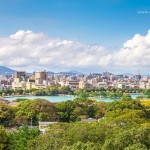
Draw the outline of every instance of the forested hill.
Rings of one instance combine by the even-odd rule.
[[[0,74],[2,75],[13,74],[15,71],[9,68],[4,66],[0,66]]]

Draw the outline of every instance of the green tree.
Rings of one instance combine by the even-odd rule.
[[[150,89],[146,89],[145,91],[144,89],[144,93],[143,91],[144,95],[150,95]]]
[[[5,103],[6,102],[0,101],[0,124],[3,125],[8,126],[11,122],[14,115],[14,113],[13,109],[10,105]]]
[[[100,149],[100,145],[95,143],[88,142],[86,143],[78,142],[76,143],[72,144],[74,145],[68,146],[62,146],[64,147],[60,150],[99,150]]]
[[[59,120],[62,121],[67,122],[76,120],[75,119],[75,117],[73,115],[73,110],[74,110],[76,106],[75,102],[74,102],[70,100],[67,101],[58,103],[59,104],[56,104],[57,113],[59,116]]]
[[[32,104],[33,106],[33,101],[30,100],[27,100],[23,101],[19,102],[19,103],[15,108],[15,113],[14,124],[19,125],[24,125],[29,124],[30,120],[33,115],[33,109]]]
[[[44,99],[35,99],[32,104],[32,108],[33,108],[32,110],[33,116],[37,116],[35,117],[40,121],[55,121],[57,119],[56,116],[56,112],[54,104],[53,104],[50,102]]]
[[[6,131],[3,126],[0,126],[0,150],[5,150],[7,148],[8,142],[8,135]]]
[[[107,104],[104,102],[98,102],[95,104],[96,110],[95,116],[97,119],[100,118],[104,117],[106,112],[106,108]]]
[[[105,142],[105,143],[102,148],[102,150],[108,149],[109,150],[129,150],[135,148],[143,150],[149,149],[150,147],[150,142],[149,144],[150,136],[150,128],[148,127],[144,128],[142,127],[138,128],[140,127],[131,127],[133,128],[129,127],[131,128],[124,130],[120,130],[119,133],[114,134],[114,137],[108,138]]]
[[[144,145],[140,143],[137,143],[130,145],[123,150],[147,150],[147,147]]]
[[[2,93],[2,97],[5,97],[6,95],[6,93]]]
[[[35,136],[36,138],[39,134],[39,131],[37,127],[32,128],[34,129],[29,129],[28,126],[22,126],[22,128],[18,128],[17,131],[12,132],[14,133],[10,133],[9,142],[8,149],[11,150],[25,150],[26,148],[27,143],[35,139]]]
[[[76,120],[81,120],[83,118],[87,118],[88,117],[87,112],[80,107],[76,107],[73,111],[73,115]]]
[[[15,119],[14,119],[17,125],[30,124],[31,124],[31,118],[33,122],[33,124],[37,124],[38,121],[55,121],[57,119],[56,112],[54,104],[53,104],[50,102],[44,99],[37,99],[33,100],[29,100],[21,101],[17,107],[16,106],[15,115]]]
[[[63,86],[63,88],[62,86],[59,92],[59,93],[63,94],[67,94],[72,95],[73,93],[73,92],[69,86]]]

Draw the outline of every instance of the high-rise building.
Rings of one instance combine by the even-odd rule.
[[[12,88],[15,89],[19,89],[17,88],[24,89],[26,88],[26,72],[22,71],[16,71],[14,74],[14,81],[12,83]]]
[[[133,78],[135,81],[140,81],[141,77],[140,73],[139,75],[134,75]]]
[[[47,87],[48,85],[48,73],[45,71],[41,71],[39,72],[35,72],[35,85],[38,86],[43,86]]]
[[[19,79],[19,81],[25,81],[26,79],[26,72],[24,71],[16,71],[14,74],[14,78],[17,79]]]

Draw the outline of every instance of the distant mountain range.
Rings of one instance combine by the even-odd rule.
[[[71,71],[62,72],[54,73],[56,72],[48,71],[48,74],[56,74],[71,75],[84,75],[84,74],[78,71],[74,70],[69,70]],[[0,75],[10,75],[14,73],[16,71],[12,69],[4,66],[0,66]],[[133,76],[133,74],[129,73],[124,73],[121,75],[128,76]],[[150,76],[150,75],[146,75],[146,76]]]
[[[58,74],[71,75],[84,75],[84,74],[78,71],[74,70],[72,70],[65,72],[60,72],[56,74]]]
[[[0,66],[0,74],[3,75],[10,75],[14,73],[16,71],[9,68],[4,66]]]
[[[129,73],[125,73],[122,75],[127,76],[133,76],[133,74]]]
[[[14,73],[16,71],[9,68],[4,66],[0,66],[0,75],[10,75]],[[71,71],[64,72],[60,72],[56,73],[51,71],[48,71],[48,74],[58,74],[71,75],[82,75],[84,74],[75,70],[69,70]]]
[[[48,71],[48,74],[55,74],[55,72]]]
[[[78,71],[74,70],[69,70],[71,71],[61,72],[56,73],[54,72],[48,71],[48,74],[57,74],[70,75],[84,75],[84,74]]]

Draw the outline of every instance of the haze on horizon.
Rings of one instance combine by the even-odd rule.
[[[45,0],[44,2],[41,0],[33,1],[35,0],[16,0],[12,1],[6,0],[0,0],[0,65],[6,66],[14,69],[21,70],[30,71],[30,72],[43,69],[56,72],[70,70],[76,70],[87,73],[92,72],[99,72],[107,70],[114,73],[126,73],[128,72],[137,74],[139,72],[145,74],[149,74],[150,58],[150,1],[146,0],[105,0],[101,1],[97,0],[73,0],[69,1],[65,0]]]

